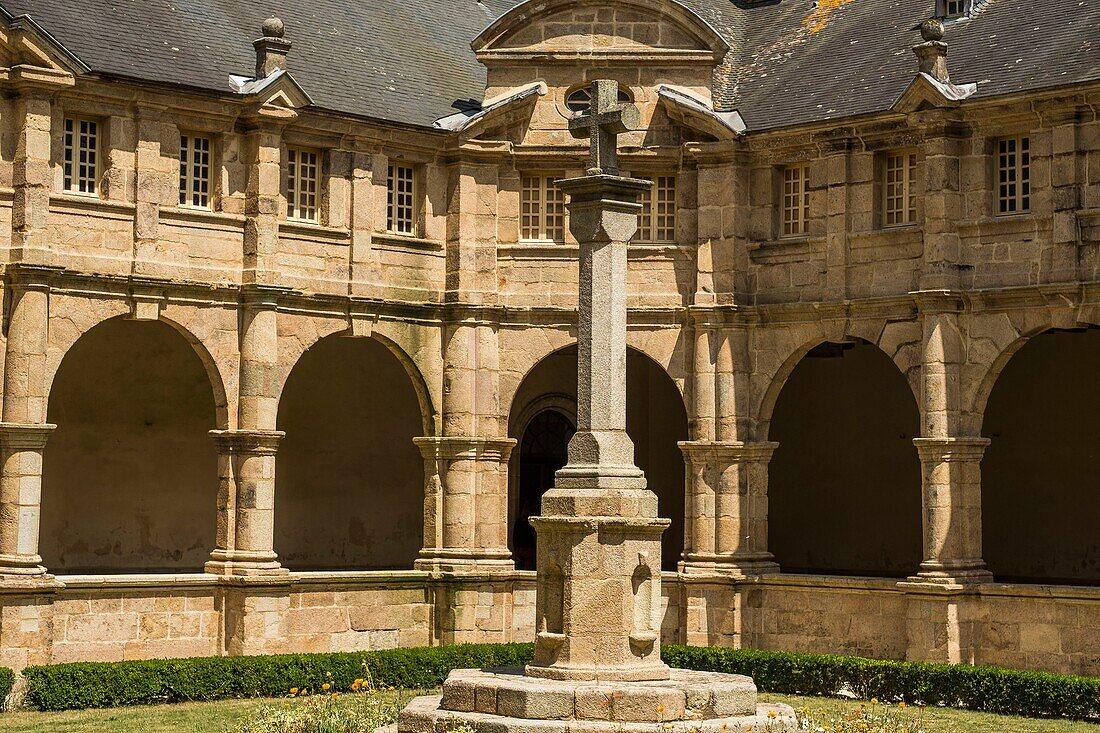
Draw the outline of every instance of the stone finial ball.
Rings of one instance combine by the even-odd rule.
[[[263,22],[261,29],[264,37],[270,37],[279,38],[283,37],[285,30],[284,24],[279,18],[272,16]]]
[[[939,19],[931,18],[922,22],[920,28],[922,38],[926,41],[938,41],[942,40],[945,31],[943,23]]]

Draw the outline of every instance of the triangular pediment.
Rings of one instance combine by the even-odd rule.
[[[739,112],[735,110],[727,111],[716,111],[710,101],[702,98],[688,90],[668,85],[660,85],[657,92],[669,118],[680,125],[720,140],[732,139],[746,132],[746,126]]]
[[[312,100],[306,91],[302,88],[288,71],[280,69],[265,78],[253,78],[238,76],[230,76],[230,84],[235,92],[261,106],[276,107],[295,110],[313,104]]]
[[[16,67],[24,67],[35,70],[35,75],[55,78],[60,83],[72,83],[73,76],[89,72],[90,68],[74,54],[63,46],[28,15],[13,16],[0,9],[0,66],[9,70]]]
[[[892,105],[892,111],[906,113],[932,108],[948,108],[958,106],[960,102],[974,94],[977,88],[976,84],[955,85],[949,82],[941,82],[923,72],[917,75],[907,88]]]
[[[432,124],[435,128],[459,133],[468,138],[490,128],[506,127],[523,123],[529,119],[535,100],[547,94],[547,85],[543,82],[539,81],[511,90],[492,99],[485,100],[480,106],[473,106],[437,120]]]

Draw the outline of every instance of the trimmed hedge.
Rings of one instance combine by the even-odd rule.
[[[354,679],[368,675],[379,686],[421,690],[440,686],[451,669],[469,667],[521,666],[532,659],[533,644],[497,645],[490,644],[343,653],[59,664],[26,668],[23,673],[28,683],[27,704],[42,711],[239,698],[284,696],[291,687],[315,689],[330,681],[337,690],[347,690]],[[950,706],[1000,714],[1081,719],[1100,719],[1100,679],[987,667],[871,660],[853,657],[666,645],[662,647],[663,659],[673,667],[751,675],[760,690],[774,693],[831,696],[843,691],[888,702]]]
[[[15,677],[13,670],[5,667],[0,667],[0,709],[4,708],[4,702],[10,693],[14,685]]]
[[[876,660],[854,657],[668,645],[662,647],[662,657],[671,667],[751,675],[760,690],[774,693],[833,696],[844,690],[865,699],[954,707],[1005,715],[1082,719],[1100,719],[1100,678],[1080,677],[994,667]]]
[[[27,705],[39,710],[61,710],[241,698],[285,696],[291,687],[318,689],[328,681],[338,690],[348,690],[355,679],[369,676],[377,686],[420,690],[439,687],[451,669],[487,666],[521,666],[533,657],[532,644],[498,644],[383,650],[372,652],[147,660],[106,663],[74,663],[29,667],[22,671],[28,683]]]

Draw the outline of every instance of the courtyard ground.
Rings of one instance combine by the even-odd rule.
[[[0,713],[0,731],[7,733],[130,733],[224,733],[246,716],[268,705],[288,703],[283,700],[232,700],[215,702],[52,713],[26,712]],[[949,709],[928,709],[917,711],[911,709],[904,712],[913,719],[922,714],[924,733],[1100,733],[1100,724],[1008,717]],[[763,694],[762,701],[787,703],[800,710],[807,710],[816,725],[824,725],[834,719],[840,720],[858,715],[861,704],[857,701]],[[383,693],[402,700],[412,697],[413,692]],[[870,703],[862,703],[868,710]]]

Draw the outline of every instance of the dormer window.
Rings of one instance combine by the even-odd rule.
[[[937,5],[938,15],[943,18],[957,18],[966,16],[970,13],[971,0],[937,0]]]
[[[569,110],[573,112],[582,112],[589,109],[591,101],[591,87],[586,85],[577,88],[566,95],[566,105]],[[623,104],[632,102],[631,95],[620,85],[618,92],[618,103]]]

